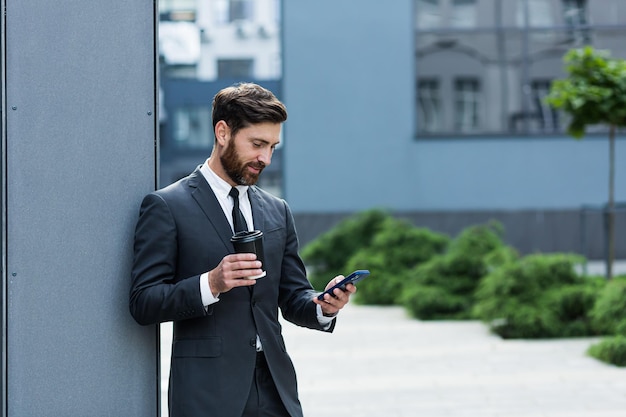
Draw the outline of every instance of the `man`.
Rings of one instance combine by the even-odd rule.
[[[165,188],[147,195],[142,203],[135,233],[130,310],[136,321],[143,325],[174,321],[169,394],[170,417],[197,416],[236,417],[303,416],[297,393],[295,370],[285,348],[278,316],[279,308],[285,319],[298,325],[329,332],[334,328],[336,315],[356,290],[352,284],[320,302],[306,277],[304,265],[298,254],[298,242],[292,215],[286,202],[265,192],[254,185],[263,169],[271,163],[272,153],[279,142],[281,126],[288,116],[285,107],[271,92],[255,84],[245,83],[223,89],[214,97],[212,113],[215,141],[210,158],[190,175]],[[245,220],[245,229],[263,231],[265,260],[262,266],[254,254],[235,254],[230,239],[233,234],[235,197]],[[329,282],[327,289],[343,277],[339,276]],[[267,272],[263,278],[250,279],[263,271]],[[233,187],[239,192],[239,196],[232,195]]]

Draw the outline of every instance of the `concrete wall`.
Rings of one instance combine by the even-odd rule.
[[[7,13],[2,37],[5,42],[6,70],[2,82],[7,96],[2,110],[4,129],[2,152],[3,184],[3,330],[3,416],[156,416],[158,412],[158,328],[135,325],[128,311],[133,229],[141,197],[156,186],[155,10],[153,2],[73,0],[3,0]]]

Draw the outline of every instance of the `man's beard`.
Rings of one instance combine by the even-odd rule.
[[[254,185],[258,180],[260,174],[265,167],[265,164],[261,162],[245,164],[240,161],[239,154],[237,151],[233,142],[230,142],[220,159],[222,165],[227,175],[238,185]],[[247,168],[249,166],[259,170],[258,174],[251,173]]]

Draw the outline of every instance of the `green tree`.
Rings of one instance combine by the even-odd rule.
[[[545,101],[551,106],[562,110],[571,117],[567,130],[570,135],[577,139],[581,139],[585,134],[586,126],[603,124],[609,127],[609,191],[607,212],[608,218],[608,251],[607,278],[611,279],[613,275],[613,263],[615,255],[614,201],[615,165],[615,132],[617,128],[626,126],[626,61],[611,57],[608,51],[596,50],[588,46],[583,48],[570,50],[564,58],[568,75],[565,79],[555,80]]]

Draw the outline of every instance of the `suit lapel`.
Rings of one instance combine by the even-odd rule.
[[[254,229],[264,231],[264,204],[258,190],[255,186],[250,186],[248,189],[248,197],[250,201],[252,212],[253,217]]]
[[[220,204],[211,188],[202,175],[198,167],[190,176],[188,183],[191,190],[191,194],[215,229],[217,234],[231,253],[234,251],[230,239],[232,236],[232,231],[229,223],[224,214]]]

